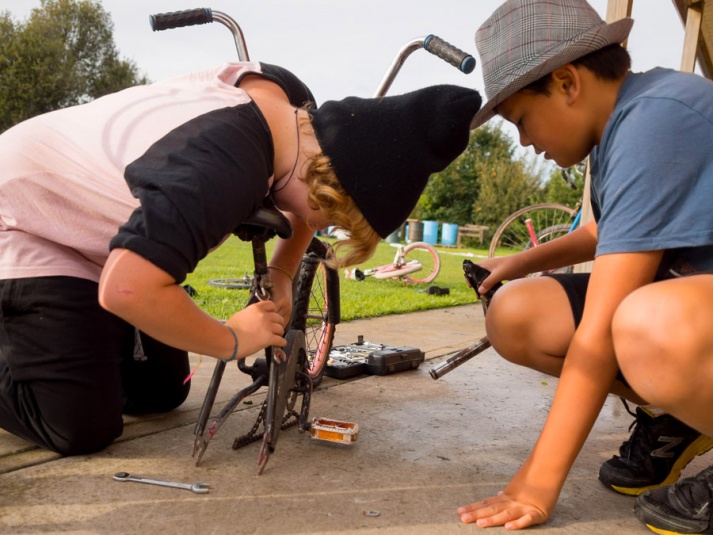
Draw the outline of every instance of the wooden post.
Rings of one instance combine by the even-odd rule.
[[[682,57],[680,70],[684,72],[694,72],[702,23],[702,17],[703,1],[693,1],[687,0],[685,27],[684,41]]]

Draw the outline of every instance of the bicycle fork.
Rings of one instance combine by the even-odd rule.
[[[288,419],[294,416],[301,432],[305,431],[307,424],[308,413],[312,387],[311,379],[305,374],[298,371],[298,364],[306,359],[306,348],[304,332],[296,330],[290,330],[286,336],[287,343],[286,360],[279,363],[273,359],[271,365],[268,392],[266,402],[265,425],[265,431],[263,435],[263,441],[258,458],[258,475],[262,473],[269,459],[270,454],[274,453],[280,430],[288,426]],[[298,415],[294,410],[294,402],[298,392],[303,394],[301,411]],[[288,395],[293,394],[293,403],[288,407]]]
[[[195,465],[199,465],[210,441],[240,402],[264,386],[268,386],[267,395],[253,428],[245,435],[234,439],[233,450],[260,439],[258,429],[264,423],[263,443],[258,457],[259,475],[263,472],[270,456],[275,450],[280,430],[297,423],[301,433],[309,428],[308,420],[313,380],[303,371],[307,357],[304,331],[290,329],[286,336],[285,359],[278,363],[274,357],[272,348],[266,348],[264,359],[259,359],[251,366],[247,366],[243,360],[238,361],[239,370],[252,376],[253,382],[235,394],[207,427],[208,422],[226,366],[226,361],[218,360],[194,431],[195,437],[192,456],[196,458]],[[270,284],[264,242],[258,238],[252,240],[255,265],[255,275],[252,299],[269,299]],[[302,394],[302,404],[299,414],[294,409],[298,394]],[[293,423],[288,422],[291,417],[296,418]]]

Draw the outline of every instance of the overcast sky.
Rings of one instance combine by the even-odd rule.
[[[502,2],[498,0],[286,0],[212,0],[194,3],[188,0],[103,0],[102,4],[112,17],[116,44],[123,59],[132,59],[149,79],[156,80],[194,70],[216,63],[235,60],[237,56],[230,31],[219,23],[153,33],[148,22],[149,14],[199,7],[209,7],[232,16],[242,28],[251,59],[278,64],[291,70],[308,84],[319,103],[329,99],[339,99],[349,95],[372,96],[398,51],[414,38],[435,34],[475,56],[478,63],[473,74],[465,75],[422,50],[416,51],[405,63],[390,92],[395,94],[438,83],[458,84],[482,90],[479,60],[474,45],[474,31]],[[671,0],[636,0],[633,9],[634,26],[629,44],[635,70],[645,70],[657,65],[679,68],[684,30]],[[40,6],[40,0],[0,0],[0,9],[9,11],[15,20],[24,20],[32,8]],[[607,0],[592,0],[591,5],[605,18]]]
[[[429,85],[445,83],[467,86],[483,92],[483,84],[474,39],[475,31],[504,0],[210,0],[204,3],[187,0],[103,0],[102,4],[113,20],[115,41],[122,58],[133,60],[143,74],[153,81],[196,70],[225,61],[236,61],[237,54],[231,33],[226,27],[218,23],[153,33],[148,22],[150,14],[204,7],[223,12],[237,21],[244,35],[250,59],[280,65],[292,71],[308,85],[319,103],[352,95],[368,98],[373,95],[399,51],[414,39],[434,34],[473,55],[478,60],[474,72],[466,75],[423,50],[417,50],[407,59],[388,93],[399,94]],[[683,26],[672,0],[634,0],[632,17],[635,21],[628,45],[636,72],[658,66],[679,69],[684,35]],[[15,20],[24,20],[32,8],[39,7],[41,0],[0,0],[0,10],[9,10]],[[606,18],[607,0],[589,0],[602,18]],[[516,140],[516,130],[508,124],[504,130]],[[530,149],[522,154],[541,162]]]

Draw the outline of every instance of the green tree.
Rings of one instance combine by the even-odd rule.
[[[491,234],[502,220],[516,209],[541,199],[543,194],[539,174],[535,173],[522,157],[516,155],[514,142],[496,122],[479,128],[472,132],[468,147],[446,170],[432,176],[413,215],[416,218],[450,222],[462,225],[475,223],[489,226]]]
[[[42,0],[41,7],[33,9],[25,23],[14,22],[8,12],[0,13],[0,132],[31,116],[86,102],[112,92],[147,81],[139,72],[134,62],[120,59],[113,38],[113,24],[110,17],[97,0]]]

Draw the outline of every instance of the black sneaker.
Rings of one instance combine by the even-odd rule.
[[[599,479],[605,486],[619,493],[630,495],[638,495],[648,490],[673,483],[677,481],[683,468],[694,458],[713,448],[713,439],[701,434],[669,415],[655,417],[640,407],[636,408],[635,420],[632,424],[634,428],[630,438],[622,444],[619,451],[620,455],[616,456],[602,464],[599,473]]]
[[[648,491],[637,498],[634,509],[637,518],[653,531],[663,535],[690,534],[713,534],[713,526],[711,520],[713,503],[713,465],[693,477],[686,478],[673,485]]]

